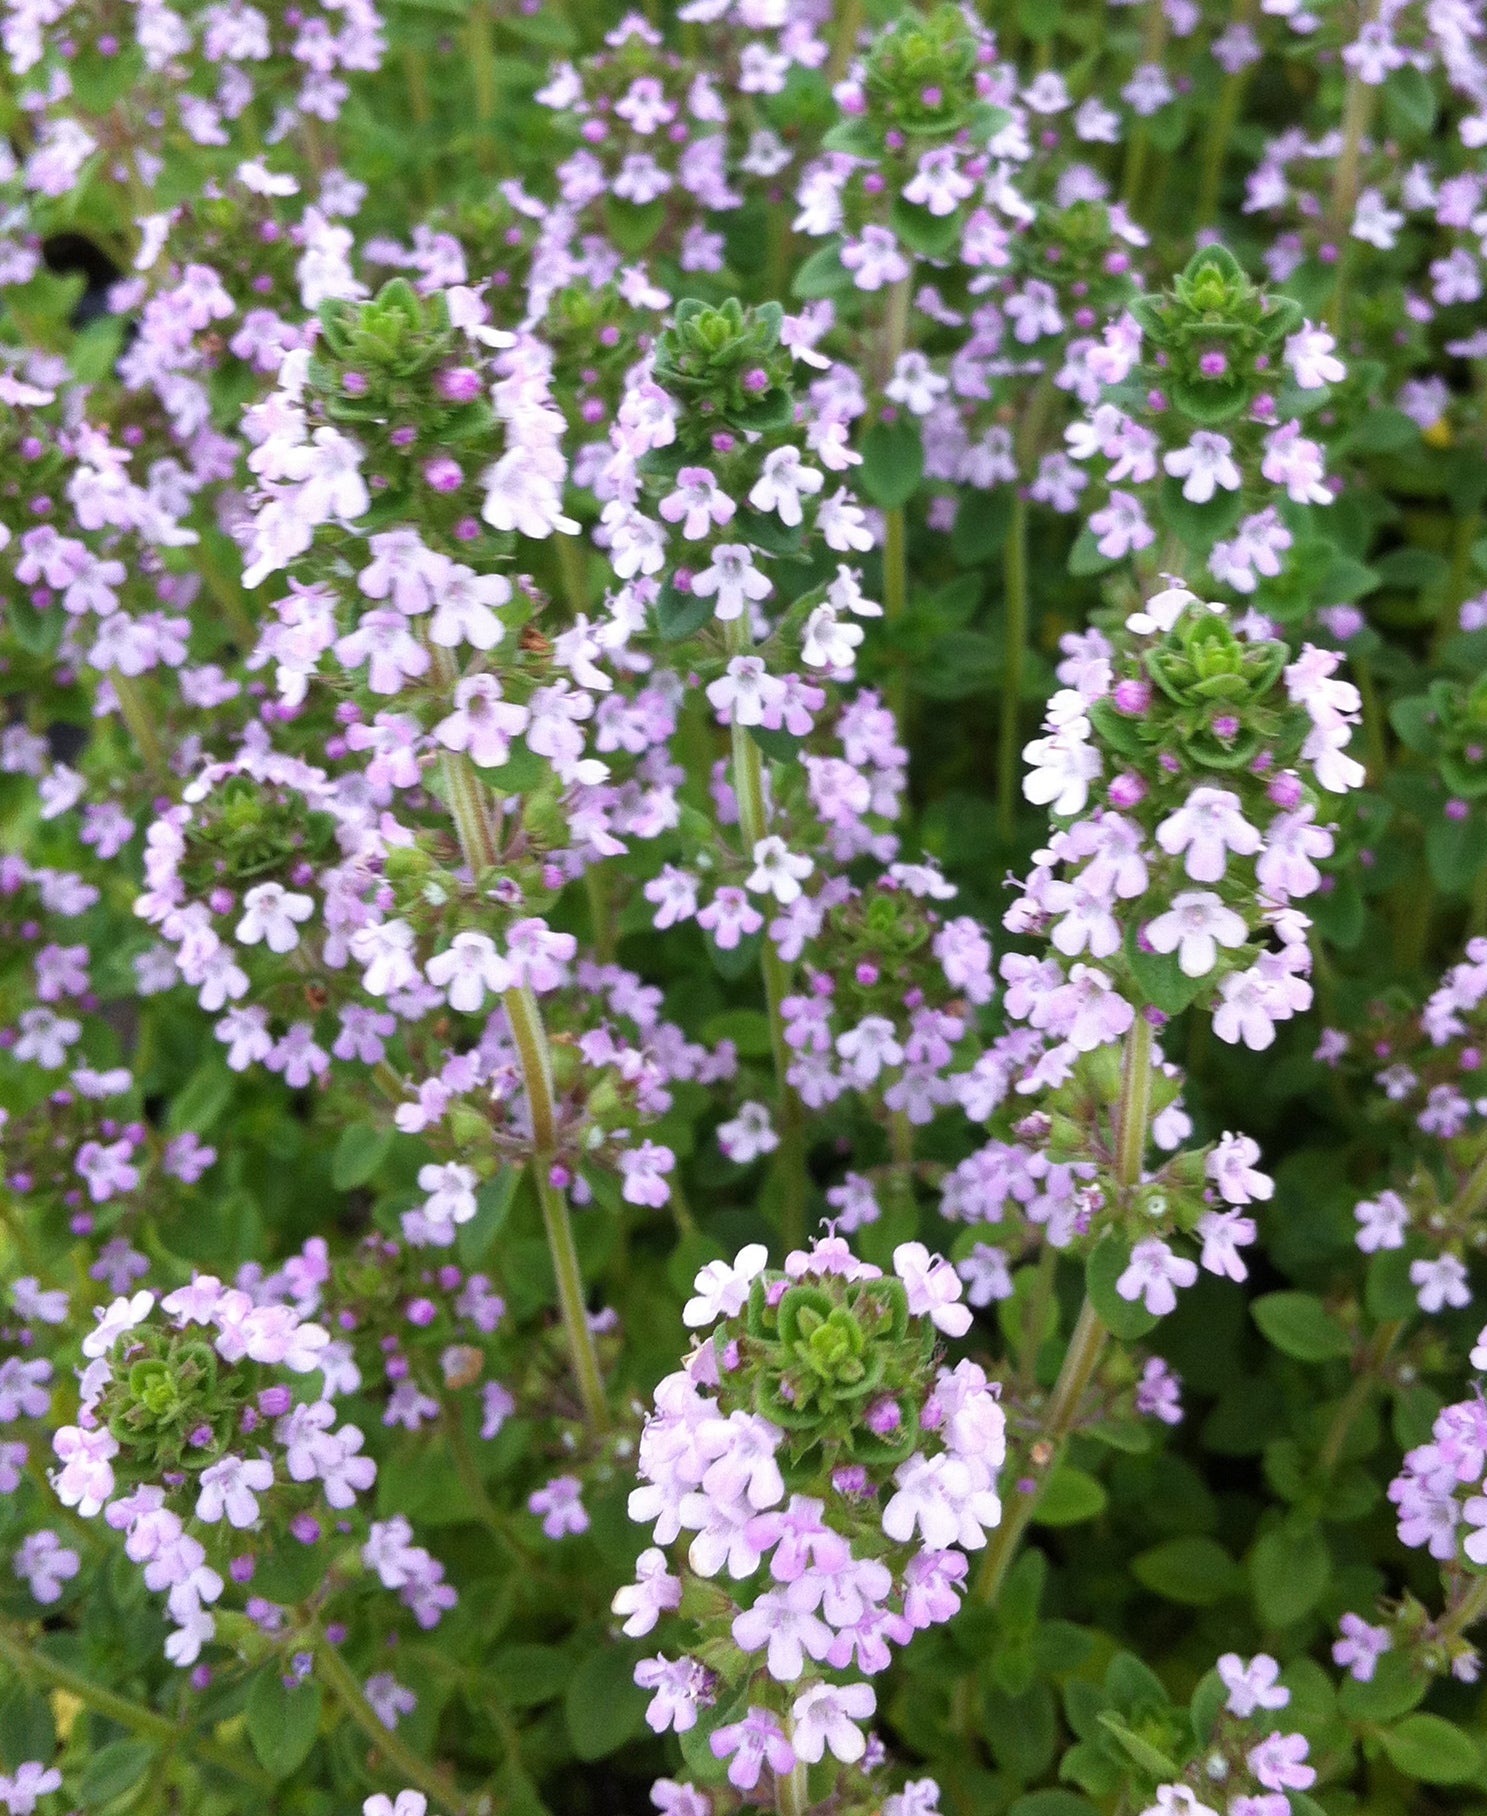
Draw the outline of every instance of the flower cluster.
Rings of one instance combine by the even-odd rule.
[[[732,1786],[752,1791],[766,1767],[778,1783],[831,1755],[843,1767],[866,1761],[869,1743],[860,1726],[877,1708],[873,1687],[854,1675],[883,1672],[895,1646],[956,1613],[967,1575],[967,1551],[979,1550],[1002,1515],[995,1480],[1005,1456],[1004,1415],[984,1372],[975,1363],[938,1364],[939,1336],[962,1337],[971,1324],[953,1268],[915,1242],[896,1249],[892,1276],[856,1258],[841,1238],[831,1236],[787,1257],[784,1271],[770,1270],[759,1246],[703,1268],[683,1314],[688,1327],[710,1333],[681,1371],[661,1382],[638,1456],[642,1485],[629,1497],[631,1517],[654,1528],[635,1583],[615,1597],[627,1633],[642,1637],[673,1611],[694,1623],[686,1654],[637,1666],[637,1681],[654,1692],[647,1719],[656,1730],[702,1727]],[[683,1576],[670,1574],[664,1550],[684,1531],[692,1532]]]

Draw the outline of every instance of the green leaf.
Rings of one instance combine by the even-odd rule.
[[[1060,1788],[1048,1788],[1026,1794],[1014,1801],[1006,1816],[1095,1816],[1095,1806],[1087,1799]]]
[[[1378,1251],[1370,1258],[1365,1281],[1365,1306],[1371,1317],[1380,1322],[1407,1319],[1418,1309],[1417,1292],[1409,1277],[1411,1255],[1404,1249]]]
[[[919,256],[932,259],[943,258],[959,245],[965,218],[959,210],[940,216],[932,214],[927,208],[906,202],[900,195],[893,203],[890,212],[890,225],[904,247]]]
[[[1116,1291],[1116,1282],[1130,1263],[1130,1243],[1108,1232],[1091,1253],[1086,1266],[1086,1286],[1092,1305],[1113,1336],[1123,1341],[1132,1341],[1148,1334],[1157,1325],[1157,1318],[1146,1311],[1142,1300],[1128,1301]]]
[[[1210,977],[1190,978],[1182,971],[1178,953],[1160,954],[1146,949],[1139,940],[1140,923],[1133,918],[1127,934],[1124,951],[1136,982],[1148,1002],[1170,1016],[1178,1015],[1192,1003],[1210,981]]]
[[[1342,1683],[1338,1697],[1338,1710],[1349,1719],[1376,1723],[1394,1720],[1412,1710],[1424,1696],[1430,1685],[1429,1677],[1400,1652],[1390,1651],[1376,1661],[1373,1678],[1364,1683],[1349,1676]]]
[[[748,730],[751,738],[770,760],[780,762],[794,762],[798,759],[804,740],[782,728],[771,729],[760,726],[749,726]]]
[[[1238,1565],[1223,1545],[1206,1536],[1192,1534],[1169,1539],[1140,1553],[1131,1561],[1131,1573],[1148,1589],[1167,1600],[1191,1607],[1208,1607],[1242,1587],[1243,1577]]]
[[[44,1695],[28,1692],[20,1683],[16,1683],[0,1700],[0,1768],[12,1773],[26,1760],[48,1760],[56,1747],[56,1731],[51,1707]]]
[[[259,1670],[249,1692],[245,1713],[246,1723],[253,1750],[263,1767],[276,1778],[286,1778],[304,1764],[318,1733],[321,1705],[321,1686],[312,1678],[288,1688],[276,1663]]]
[[[286,1535],[259,1554],[253,1580],[255,1592],[282,1606],[292,1606],[306,1599],[324,1581],[324,1563],[316,1548],[304,1545]]]
[[[919,427],[911,417],[903,416],[891,423],[879,422],[868,432],[862,443],[863,462],[857,473],[858,488],[874,503],[887,510],[901,508],[913,495],[923,475],[924,453]]]
[[[122,1739],[104,1746],[89,1759],[78,1786],[79,1801],[89,1812],[101,1812],[141,1786],[157,1751],[153,1743],[137,1739]]]
[[[1156,1747],[1132,1730],[1116,1715],[1108,1710],[1099,1715],[1099,1722],[1140,1767],[1160,1779],[1170,1781],[1178,1776],[1177,1765]]]
[[[1206,1673],[1194,1690],[1189,1709],[1190,1720],[1194,1738],[1200,1747],[1207,1746],[1213,1728],[1225,1708],[1229,1692],[1216,1670],[1211,1670]]]
[[[681,641],[693,635],[712,620],[717,605],[714,597],[679,591],[669,579],[663,586],[652,607],[659,636],[668,641]]]
[[[534,1644],[508,1646],[498,1653],[487,1668],[502,1701],[512,1709],[535,1708],[562,1695],[573,1669],[570,1655],[558,1647]]]
[[[387,1126],[365,1123],[352,1123],[344,1129],[333,1152],[331,1162],[331,1182],[338,1191],[348,1191],[366,1185],[378,1171],[392,1148],[395,1130]]]
[[[1105,572],[1118,565],[1116,561],[1100,553],[1094,532],[1086,525],[1080,531],[1070,551],[1067,564],[1069,573],[1076,578],[1090,577]]]
[[[166,1121],[167,1130],[174,1135],[189,1130],[199,1134],[206,1134],[220,1116],[232,1097],[235,1083],[234,1076],[222,1061],[214,1056],[199,1067],[172,1098]]]
[[[613,1753],[642,1729],[648,1697],[633,1681],[634,1657],[632,1650],[599,1644],[586,1656],[569,1679],[564,1701],[565,1723],[574,1752],[581,1761],[594,1761]]]
[[[620,250],[632,257],[637,257],[646,251],[665,223],[667,210],[664,203],[659,201],[639,205],[631,204],[611,195],[605,202],[605,219],[611,238]]]
[[[1384,1731],[1381,1737],[1389,1759],[1400,1772],[1422,1783],[1447,1785],[1466,1782],[1476,1776],[1481,1767],[1481,1754],[1475,1742],[1459,1728],[1439,1716],[1423,1712],[1408,1715],[1393,1728]]]
[[[732,1041],[741,1057],[748,1059],[764,1059],[771,1053],[771,1036],[769,1018],[764,1012],[754,1009],[740,1008],[722,1011],[710,1017],[703,1027],[702,1036],[707,1043],[714,1046],[725,1040]]]
[[[1383,86],[1384,111],[1391,131],[1400,136],[1426,137],[1432,132],[1437,116],[1437,99],[1430,80],[1423,71],[1409,62],[1389,74]]]
[[[494,1239],[506,1225],[517,1188],[524,1176],[521,1167],[505,1166],[476,1193],[476,1215],[456,1230],[456,1250],[465,1267],[475,1267],[484,1260]]]
[[[836,296],[852,289],[854,282],[851,272],[842,264],[840,256],[841,241],[834,238],[817,249],[796,271],[791,286],[792,295],[804,301]]]
[[[1249,1569],[1252,1595],[1264,1623],[1272,1627],[1284,1627],[1302,1618],[1317,1605],[1331,1577],[1331,1555],[1326,1540],[1314,1525],[1299,1523],[1279,1526],[1260,1538],[1249,1555]]]
[[[1217,541],[1228,535],[1236,526],[1244,510],[1243,495],[1238,491],[1221,491],[1205,503],[1195,503],[1183,498],[1181,482],[1171,477],[1163,480],[1160,495],[1160,511],[1165,523],[1186,547],[1195,554],[1207,555]]]
[[[1468,894],[1487,861],[1487,821],[1478,809],[1459,819],[1442,814],[1428,826],[1425,843],[1428,867],[1433,881],[1443,892],[1460,895]]]
[[[1345,1328],[1315,1296],[1295,1291],[1280,1291],[1261,1296],[1250,1305],[1251,1315],[1271,1345],[1288,1355],[1305,1362],[1320,1362],[1351,1356],[1354,1346],[1353,1339]]]
[[[1057,1527],[1074,1525],[1096,1517],[1103,1512],[1108,1502],[1106,1490],[1096,1478],[1068,1464],[1060,1464],[1053,1472],[1039,1497],[1032,1517],[1035,1523]]]
[[[1418,444],[1420,435],[1419,425],[1404,412],[1387,405],[1371,405],[1344,439],[1347,453],[1376,454],[1394,453]]]

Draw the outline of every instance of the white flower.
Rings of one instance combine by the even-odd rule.
[[[685,1304],[682,1315],[684,1324],[689,1328],[702,1328],[714,1323],[720,1318],[737,1316],[748,1299],[751,1281],[765,1268],[769,1253],[763,1244],[750,1244],[741,1249],[731,1265],[721,1260],[710,1262],[698,1272],[694,1280],[694,1297]]]
[[[486,934],[468,930],[456,934],[449,948],[429,959],[425,974],[435,987],[446,991],[449,1006],[463,1013],[478,1013],[488,991],[497,996],[512,988],[516,980],[514,969],[497,951],[492,939]]]
[[[273,953],[284,954],[294,949],[300,940],[296,925],[307,920],[314,911],[313,899],[308,895],[287,891],[278,883],[268,882],[249,889],[243,899],[244,912],[235,929],[235,937],[243,944],[254,945],[263,941]]]
[[[862,1757],[866,1747],[866,1738],[857,1723],[869,1719],[876,1708],[876,1696],[870,1685],[861,1682],[844,1685],[812,1684],[793,1702],[791,1744],[798,1759],[813,1764],[822,1759],[827,1748],[842,1763],[853,1763]]]
[[[755,843],[752,855],[755,868],[747,880],[747,888],[755,894],[770,894],[782,906],[787,906],[801,897],[801,881],[810,875],[814,868],[813,860],[806,856],[792,853],[779,835],[769,835]]]
[[[418,1176],[419,1188],[429,1195],[422,1208],[429,1222],[437,1225],[448,1221],[458,1224],[468,1222],[475,1216],[477,1208],[476,1191],[478,1176],[471,1167],[458,1163],[432,1164],[421,1166]]]
[[[1232,448],[1228,438],[1212,431],[1200,430],[1194,432],[1187,446],[1166,453],[1163,464],[1168,474],[1183,479],[1182,496],[1191,503],[1205,503],[1212,499],[1217,488],[1232,491],[1240,489],[1243,477],[1232,457]]]
[[[749,494],[749,503],[761,512],[775,511],[787,527],[799,526],[803,518],[801,497],[817,494],[824,486],[824,475],[818,470],[803,466],[799,450],[787,444],[766,456],[761,474]]]
[[[119,1336],[143,1322],[149,1315],[155,1304],[155,1294],[142,1290],[131,1297],[117,1297],[105,1310],[97,1311],[98,1324],[84,1338],[81,1345],[82,1353],[91,1360],[106,1356]]]
[[[909,1311],[916,1316],[927,1316],[936,1328],[951,1337],[963,1337],[973,1321],[971,1310],[961,1303],[962,1284],[953,1267],[942,1256],[934,1255],[921,1243],[913,1242],[897,1246],[893,1254],[894,1272],[907,1288]]]
[[[1189,978],[1205,977],[1217,963],[1217,946],[1232,948],[1243,945],[1247,936],[1246,922],[1211,891],[1187,891],[1177,894],[1167,912],[1154,919],[1145,927],[1145,938],[1155,952],[1167,954],[1177,951],[1180,970]]]

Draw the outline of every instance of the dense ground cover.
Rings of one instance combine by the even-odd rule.
[[[1487,19],[1478,0],[1065,0],[919,11],[870,0],[698,0],[641,14],[586,0],[5,0],[0,301],[0,1807],[91,1811],[855,1816],[1329,1816],[1487,1807],[1477,1630],[1487,1613],[1487,1336],[1481,1302],[1487,1218]]]

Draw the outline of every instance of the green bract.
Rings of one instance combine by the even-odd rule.
[[[928,1387],[927,1368],[936,1343],[933,1327],[924,1320],[911,1329],[906,1290],[895,1277],[847,1281],[836,1275],[817,1276],[800,1285],[773,1271],[754,1279],[743,1334],[738,1339],[739,1361],[729,1378],[752,1396],[757,1410],[787,1431],[790,1452],[804,1474],[846,1462],[889,1462],[911,1454],[919,1428],[918,1411]],[[725,1328],[714,1339],[725,1350],[730,1339]]]
[[[233,776],[196,808],[186,831],[186,846],[179,872],[192,893],[204,893],[214,886],[256,882],[298,863],[323,856],[333,844],[334,824],[329,814],[307,810],[302,798],[272,794],[246,776]]]
[[[99,1404],[103,1422],[146,1473],[167,1469],[202,1469],[217,1459],[233,1443],[247,1387],[234,1371],[221,1371],[212,1345],[199,1334],[143,1325],[128,1334],[127,1347],[132,1359],[115,1373]]]
[[[976,41],[967,29],[965,16],[958,7],[944,6],[928,16],[908,13],[879,35],[867,57],[864,84],[872,125],[916,136],[952,134],[966,124],[977,99],[974,79],[978,58]]]
[[[1238,769],[1248,764],[1283,732],[1289,708],[1276,689],[1289,654],[1284,643],[1248,643],[1236,637],[1225,618],[1204,609],[1189,609],[1171,632],[1144,656],[1145,669],[1160,692],[1154,700],[1149,729],[1142,726],[1148,742],[1175,745],[1189,762],[1201,768]],[[1102,710],[1101,727],[1110,714]]]
[[[1197,252],[1167,291],[1138,297],[1130,304],[1172,404],[1199,425],[1214,426],[1242,415],[1262,391],[1273,390],[1282,377],[1278,360],[1286,338],[1302,327],[1302,311],[1292,298],[1263,293],[1224,246],[1214,245]]]
[[[657,344],[654,367],[657,382],[685,402],[681,433],[695,444],[721,427],[756,432],[787,427],[794,414],[790,388],[790,356],[780,343],[783,306],[773,302],[749,309],[731,297],[717,308],[692,298],[678,303],[673,325],[663,332]]]

